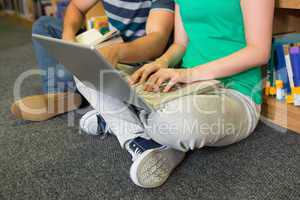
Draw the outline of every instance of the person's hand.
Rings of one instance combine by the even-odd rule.
[[[119,44],[115,44],[115,45],[106,46],[98,49],[99,53],[111,64],[112,64],[113,67],[116,67],[120,60],[120,48],[121,48]]]
[[[180,83],[188,83],[192,82],[191,77],[191,73],[192,73],[191,69],[178,69],[166,68],[162,68],[157,71],[157,72],[150,76],[145,85],[144,88],[145,91],[154,92],[159,92],[162,85],[162,84],[166,83],[168,84],[164,87],[163,92],[169,92],[175,84]]]
[[[144,66],[140,68],[132,74],[129,80],[129,83],[132,85],[138,83],[144,83],[149,77],[151,75],[159,70],[159,69],[168,68],[168,64],[166,62],[159,60],[157,60],[155,61],[145,65]]]

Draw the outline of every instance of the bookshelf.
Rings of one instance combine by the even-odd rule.
[[[54,16],[57,10],[57,6],[58,2],[63,1],[65,0],[0,0],[0,16],[8,16],[16,21],[21,23],[22,24],[31,24],[33,23],[35,19],[42,15]],[[100,1],[94,5],[87,13],[85,17],[87,19],[89,19],[93,17],[101,16],[105,16],[105,12],[102,4]]]
[[[275,99],[275,97],[264,97],[264,102],[262,108],[262,113],[263,119],[273,123],[283,128],[285,128],[289,129],[298,133],[300,133],[300,125],[299,121],[300,117],[300,108],[293,105],[287,104],[284,102],[280,102]]]
[[[276,6],[277,8],[292,9],[300,9],[300,0],[277,0],[276,2]]]
[[[24,20],[31,21],[33,21],[35,16],[35,4],[34,0],[0,0],[0,11],[2,15],[6,14],[7,15],[18,17]]]
[[[275,99],[275,97],[264,97],[264,102],[262,108],[262,113],[263,119],[273,123],[281,127],[290,129],[300,134],[300,107],[295,107],[294,105],[288,104],[284,102],[280,102]],[[280,34],[287,33],[300,32],[300,0],[276,0],[276,7],[274,23],[274,34]]]

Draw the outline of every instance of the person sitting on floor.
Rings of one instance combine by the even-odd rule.
[[[238,0],[216,1],[198,0],[194,1],[182,0],[176,0],[175,17],[175,41],[165,54],[155,61],[140,68],[131,76],[130,84],[145,82],[145,91],[154,92],[160,91],[161,85],[167,83],[162,92],[168,92],[177,83],[189,84],[198,81],[217,79],[221,81],[222,86],[201,94],[195,94],[181,97],[166,103],[154,112],[148,113],[127,108],[122,102],[100,93],[97,94],[101,101],[97,101],[104,106],[91,105],[96,109],[89,112],[81,119],[80,126],[86,132],[94,135],[108,133],[115,135],[122,146],[132,154],[133,163],[130,169],[130,177],[136,185],[146,188],[158,187],[165,182],[173,170],[184,158],[185,152],[206,146],[217,147],[233,144],[247,138],[256,128],[260,115],[260,106],[262,102],[262,79],[260,66],[268,62],[271,47],[274,0]],[[90,101],[89,92],[85,92],[83,85],[82,94]],[[181,69],[171,68],[178,64],[183,60]]]
[[[120,44],[116,44],[99,49],[99,51],[109,62],[115,66],[118,62],[127,63],[137,63],[155,59],[163,53],[167,46],[168,42],[173,30],[174,21],[174,4],[173,0],[160,0],[118,1],[102,0],[104,8],[109,19],[110,28],[117,29],[125,42]],[[16,117],[21,119],[33,121],[40,121],[47,120],[58,115],[78,108],[83,104],[87,103],[77,91],[72,74],[48,54],[44,48],[35,41],[33,45],[36,55],[38,65],[42,71],[43,75],[43,88],[44,94],[26,97],[13,103],[11,110]],[[60,38],[67,41],[75,41],[75,37],[81,26],[85,13],[99,0],[71,0],[65,14],[64,21],[51,17],[44,16],[38,19],[34,24],[32,28],[32,33],[56,38]]]

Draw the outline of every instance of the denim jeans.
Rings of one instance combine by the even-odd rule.
[[[41,70],[42,74],[43,86],[43,91],[46,93],[50,93],[71,91],[75,91],[76,87],[73,79],[73,75],[69,71],[65,69],[65,67],[57,62],[57,60],[47,53],[46,49],[37,42],[33,40],[33,45],[35,52],[38,65]],[[58,19],[53,17],[43,16],[38,19],[33,25],[32,29],[32,33],[41,35],[60,39],[62,38],[63,22]]]

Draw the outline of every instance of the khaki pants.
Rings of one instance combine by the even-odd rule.
[[[148,117],[146,130],[146,134],[159,143],[167,145],[179,150],[185,151],[192,150],[196,148],[201,148],[205,146],[223,146],[232,144],[248,137],[253,131],[258,123],[260,110],[249,98],[233,90],[220,88],[205,94],[186,96],[165,104],[162,108]]]
[[[130,109],[122,102],[88,87],[75,78],[78,89],[85,98],[90,102],[91,106],[101,114],[118,140],[123,148],[126,142],[136,137],[151,138],[162,145],[166,145],[178,150],[187,151],[206,146],[219,146],[230,145],[248,137],[254,130],[259,120],[260,110],[249,98],[236,91],[230,89],[218,88],[202,94],[195,94],[184,96],[168,102],[160,106],[157,111],[149,114],[142,111],[138,113],[134,112]]]

